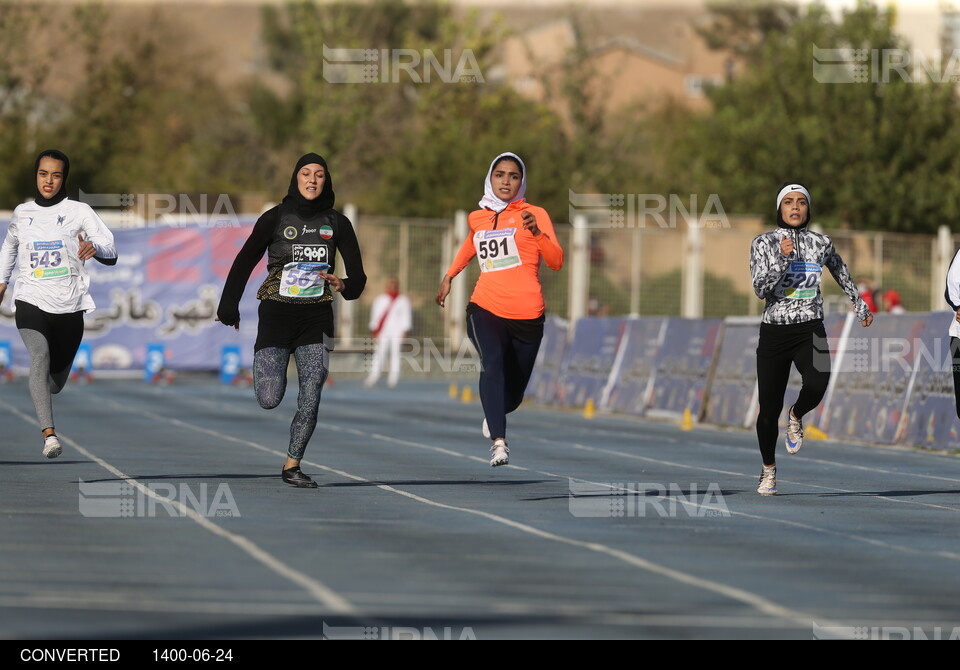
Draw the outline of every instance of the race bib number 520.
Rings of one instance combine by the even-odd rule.
[[[785,299],[800,300],[814,299],[817,295],[822,275],[822,269],[820,264],[796,261],[791,263],[789,269],[783,276],[777,287],[777,296]]]
[[[497,230],[478,231],[474,236],[474,243],[481,272],[499,271],[522,265],[515,237],[517,229],[513,228],[506,228]]]

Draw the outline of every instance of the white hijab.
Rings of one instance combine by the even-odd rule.
[[[527,171],[523,162],[516,154],[509,152],[499,154],[491,163],[484,185],[484,194],[478,204],[482,208],[490,209],[496,212],[500,212],[507,207],[509,203],[500,199],[494,192],[491,182],[492,171],[494,167],[500,159],[507,157],[517,162],[522,171],[522,180],[517,194],[510,202],[519,200],[524,197],[526,188],[526,175]]]

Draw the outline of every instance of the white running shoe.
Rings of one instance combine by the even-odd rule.
[[[768,468],[769,467],[763,466],[760,477],[757,492],[761,495],[776,495],[777,491],[776,478],[776,466]]]
[[[509,450],[504,439],[498,439],[493,444],[491,448],[491,458],[490,463],[492,467],[509,464]]]
[[[786,440],[785,444],[787,452],[792,455],[797,453],[801,448],[803,440],[803,429],[802,420],[793,417],[793,406],[788,413],[788,423],[786,433]]]
[[[482,433],[485,438],[490,439],[491,437],[487,421],[484,417],[482,425]]]
[[[61,455],[62,451],[61,443],[56,435],[52,435],[45,438],[43,451],[43,455],[49,459],[54,459]]]

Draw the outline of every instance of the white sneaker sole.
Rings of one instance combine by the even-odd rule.
[[[484,438],[490,439],[491,436],[488,425],[486,418],[485,420],[484,418],[482,426],[482,434]]]
[[[59,441],[54,444],[45,445],[42,453],[46,458],[51,459],[57,458],[61,455],[62,451],[62,446]]]
[[[493,458],[490,463],[492,467],[496,467],[508,464],[510,459],[507,457],[503,457],[501,458]]]

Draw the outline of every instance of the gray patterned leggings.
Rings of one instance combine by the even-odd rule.
[[[328,375],[329,350],[322,343],[297,347],[293,352],[298,372],[299,384],[298,407],[292,423],[288,455],[292,459],[300,461],[316,426],[322,388]],[[278,406],[284,397],[287,381],[287,369],[291,353],[289,349],[279,348],[264,348],[255,352],[253,370],[255,395],[263,409],[272,409]]]

